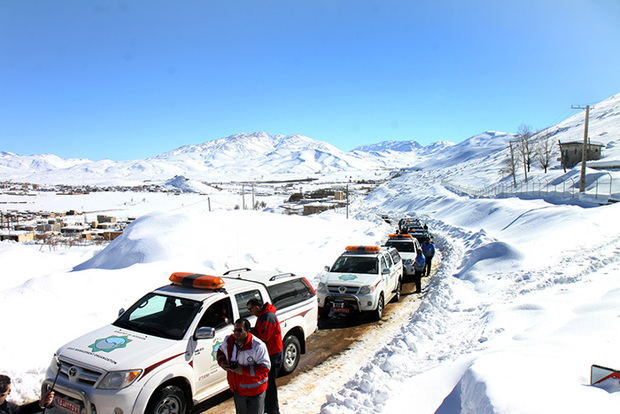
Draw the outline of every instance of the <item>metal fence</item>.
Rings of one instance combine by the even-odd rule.
[[[479,198],[521,197],[526,198],[556,198],[564,200],[572,200],[590,201],[594,203],[603,204],[620,201],[620,193],[614,193],[614,181],[612,175],[607,172],[602,172],[599,177],[588,183],[585,193],[579,193],[579,178],[569,177],[565,180],[540,178],[519,182],[515,185],[511,182],[502,182],[482,188],[464,186],[447,181],[442,181],[443,186],[455,192]]]

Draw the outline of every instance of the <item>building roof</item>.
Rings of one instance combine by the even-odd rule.
[[[573,145],[577,144],[579,145],[583,145],[583,140],[572,140],[574,141],[560,142],[560,145]],[[605,145],[599,142],[595,141],[589,141],[589,143],[588,144],[592,146],[597,146],[604,147]]]

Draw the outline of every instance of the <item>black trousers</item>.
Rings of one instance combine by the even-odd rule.
[[[268,386],[265,395],[265,412],[268,414],[280,414],[277,390],[276,379],[279,371],[282,364],[282,352],[278,353],[279,354],[270,355],[271,367],[268,378]]]
[[[240,396],[236,391],[233,395],[234,402],[235,404],[236,414],[263,414],[264,412],[265,392],[255,396]]]
[[[423,275],[424,271],[425,270],[415,270],[414,276],[414,280],[416,285],[416,293],[421,293],[421,288],[422,290],[421,283],[421,279]]]
[[[432,258],[433,257],[425,257],[425,269],[424,274],[425,276],[429,276],[431,272]]]

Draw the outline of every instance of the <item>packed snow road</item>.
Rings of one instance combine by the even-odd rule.
[[[298,367],[292,374],[278,379],[280,408],[283,413],[317,413],[325,402],[325,394],[339,391],[342,387],[381,344],[387,342],[418,306],[420,295],[414,293],[415,285],[409,278],[404,285],[400,302],[387,305],[384,314],[379,322],[373,322],[365,315],[359,318],[349,317],[338,319],[320,319],[319,330],[309,338],[307,346],[308,352],[302,357]],[[225,392],[195,407],[191,413],[221,414],[234,412],[234,404],[231,392]],[[303,398],[303,402],[298,398],[302,395],[307,397],[315,394],[317,398]],[[428,278],[423,278],[423,286],[425,286]],[[329,380],[324,379],[329,374]]]

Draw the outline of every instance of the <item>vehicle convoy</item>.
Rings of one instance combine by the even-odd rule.
[[[385,304],[393,299],[398,302],[402,290],[403,264],[400,256],[397,250],[391,247],[367,246],[347,246],[344,253],[339,257],[331,268],[325,267],[327,273],[317,287],[317,295],[320,311],[320,315],[325,316],[337,314],[349,314],[359,312],[371,312],[374,319],[379,320],[383,314]]]
[[[403,272],[405,277],[412,275],[416,272],[415,271],[413,266],[417,255],[417,250],[422,248],[419,241],[410,234],[390,234],[385,244],[387,246],[395,248],[399,253],[403,262]]]
[[[422,224],[419,219],[405,218],[399,220],[399,230],[401,234],[410,234],[417,239],[420,244],[423,243],[426,238],[431,236],[427,226]]]
[[[42,386],[44,393],[53,386],[56,407],[65,412],[86,414],[105,413],[125,414],[158,413],[182,414],[189,411],[191,407],[227,389],[226,371],[217,365],[216,356],[217,350],[227,335],[232,334],[233,322],[239,318],[248,318],[253,325],[255,320],[246,307],[248,299],[257,298],[275,305],[282,332],[284,360],[281,373],[288,374],[296,368],[301,354],[305,353],[306,338],[317,330],[317,301],[315,291],[305,278],[293,274],[268,271],[255,271],[245,268],[226,272],[222,277],[180,272],[170,275],[171,284],[148,293],[120,315],[113,323],[76,339],[61,347],[54,356]]]

